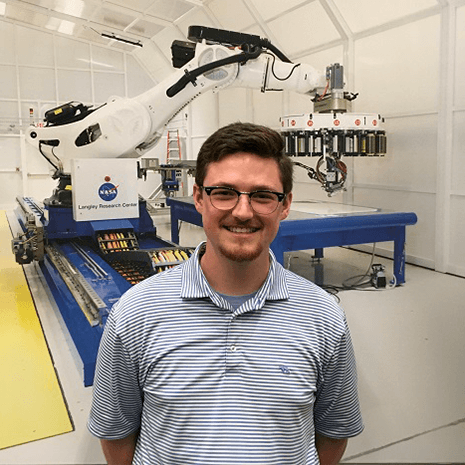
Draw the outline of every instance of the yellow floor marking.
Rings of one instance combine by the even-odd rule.
[[[11,250],[11,234],[5,212],[0,210],[0,386],[0,449],[72,431],[73,427],[70,419],[33,301],[21,266],[17,264]]]

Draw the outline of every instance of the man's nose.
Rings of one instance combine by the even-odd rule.
[[[249,219],[253,217],[254,213],[250,203],[250,199],[248,195],[244,194],[239,196],[238,202],[232,211],[232,213],[234,216],[243,220]]]

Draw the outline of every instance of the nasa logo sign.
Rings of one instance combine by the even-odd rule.
[[[108,182],[103,184],[99,187],[98,193],[100,198],[105,201],[110,201],[114,200],[117,196],[118,192],[117,188],[119,187],[117,186],[116,186],[112,183]]]

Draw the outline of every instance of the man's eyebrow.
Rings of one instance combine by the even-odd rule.
[[[235,189],[234,185],[231,184],[226,182],[220,182],[216,183],[210,184],[210,186],[227,187],[229,187]]]
[[[259,186],[254,186],[249,192],[262,191],[283,192],[282,191],[271,186],[263,185],[257,185]],[[237,187],[230,183],[226,182],[221,182],[214,184],[210,184],[210,186],[227,187],[240,191]]]

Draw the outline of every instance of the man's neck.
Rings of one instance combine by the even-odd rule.
[[[209,251],[207,246],[207,250],[201,258],[201,268],[209,284],[219,293],[230,295],[245,295],[250,294],[258,290],[267,278],[270,263],[269,260],[269,255],[255,259],[257,260],[239,262],[233,261],[225,257],[215,255]]]

